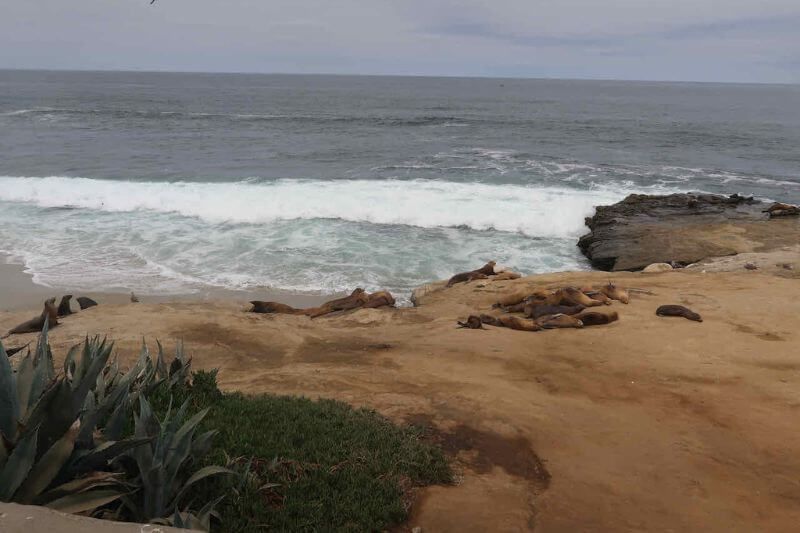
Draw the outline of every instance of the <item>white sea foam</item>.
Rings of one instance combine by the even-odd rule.
[[[150,211],[164,213],[175,213],[213,223],[238,223],[261,224],[284,220],[311,219],[330,219],[377,224],[396,224],[428,228],[445,227],[466,227],[476,230],[494,230],[519,233],[535,237],[570,237],[582,231],[584,217],[592,213],[593,206],[616,202],[629,192],[637,192],[633,184],[627,184],[628,190],[601,188],[586,190],[553,187],[541,188],[521,186],[422,180],[280,180],[264,183],[137,182],[58,177],[1,177],[0,182],[0,201],[29,203],[48,208],[63,207],[112,212]]]

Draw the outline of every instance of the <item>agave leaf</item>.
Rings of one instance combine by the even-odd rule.
[[[90,391],[86,396],[80,415],[81,429],[77,439],[79,445],[86,447],[91,446],[93,439],[93,433],[98,421],[99,412],[96,405],[94,395]]]
[[[196,471],[186,482],[179,492],[175,499],[175,505],[177,505],[180,500],[189,488],[194,484],[206,478],[217,475],[236,475],[236,472],[227,468],[221,466],[211,465],[202,468]]]
[[[0,341],[0,432],[9,439],[15,439],[17,423],[20,417],[20,410],[18,402],[18,396],[16,380],[9,359]]]
[[[169,376],[166,364],[164,358],[163,348],[159,340],[156,341],[158,348],[158,352],[156,362],[156,376],[160,379],[165,379]]]
[[[25,419],[30,402],[30,394],[33,382],[34,374],[33,361],[29,353],[21,360],[17,369],[16,381],[17,387],[17,402],[19,410],[18,420]]]
[[[79,513],[95,509],[114,501],[122,497],[124,494],[121,490],[103,488],[105,489],[94,490],[68,495],[48,503],[47,507],[66,513]]]
[[[75,345],[70,348],[65,358],[64,365],[64,374],[71,380],[75,379],[76,363],[76,357],[79,351],[79,345]]]
[[[68,460],[74,448],[74,444],[80,431],[80,423],[77,419],[66,433],[38,460],[17,492],[15,499],[22,503],[30,503],[33,499],[47,488]]]
[[[76,417],[76,413],[72,406],[73,396],[69,383],[63,378],[59,378],[56,383],[57,390],[55,394],[46,406],[36,405],[31,415],[32,419],[35,415],[40,418],[28,421],[39,425],[39,438],[37,456],[41,456],[49,448],[69,429]]]
[[[14,494],[25,479],[32,467],[35,459],[37,445],[38,429],[26,434],[17,444],[13,450],[0,473],[0,501],[10,501]]]
[[[211,516],[214,515],[214,508],[224,499],[225,495],[224,494],[207,503],[197,513],[194,517],[196,522],[191,525],[196,529],[200,529],[204,531],[210,531],[210,524]]]
[[[119,478],[124,474],[117,472],[103,472],[95,471],[79,479],[75,479],[57,486],[43,494],[37,501],[53,501],[69,494],[75,494],[103,486],[116,485],[120,484]]]
[[[106,422],[104,429],[103,429],[105,438],[112,440],[119,440],[122,436],[128,416],[130,408],[130,403],[127,389],[123,389],[124,396],[116,403],[118,404]]]
[[[205,455],[210,451],[213,437],[218,434],[218,430],[211,430],[201,434],[194,439],[191,446],[191,455],[194,457],[201,457]]]
[[[152,439],[150,438],[131,438],[123,440],[106,442],[80,456],[70,468],[70,472],[74,475],[79,475],[96,469],[105,467],[115,458],[132,449],[149,443]]]

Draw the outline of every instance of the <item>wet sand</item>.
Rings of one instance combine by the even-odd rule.
[[[532,276],[513,281],[478,281],[428,293],[417,308],[360,310],[322,318],[258,315],[244,312],[244,304],[234,300],[104,304],[64,319],[50,336],[58,357],[87,333],[107,334],[116,341],[122,361],[135,357],[143,335],[154,345],[156,337],[169,346],[183,338],[198,368],[219,368],[222,388],[252,393],[267,392],[335,398],[376,409],[394,420],[426,424],[434,437],[452,456],[461,481],[454,486],[429,488],[418,494],[407,527],[421,526],[424,531],[793,531],[800,519],[800,253],[784,249],[778,259],[764,253],[759,270],[751,271],[728,258],[724,264],[660,274],[580,272]],[[613,304],[621,319],[609,326],[530,333],[504,329],[468,330],[456,328],[456,322],[475,312],[487,312],[499,296],[515,289],[602,283],[608,279],[649,293],[635,292],[629,305]],[[703,315],[703,323],[654,315],[661,304],[683,304]],[[35,311],[0,312],[0,329],[11,327]],[[13,346],[36,337],[24,334],[7,340]]]

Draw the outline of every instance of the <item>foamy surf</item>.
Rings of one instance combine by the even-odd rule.
[[[609,188],[586,190],[551,187],[536,187],[424,180],[280,180],[258,183],[139,182],[57,177],[2,177],[0,181],[0,201],[29,203],[44,208],[76,208],[107,212],[128,212],[145,211],[177,214],[211,223],[267,224],[278,221],[330,219],[375,224],[415,226],[422,228],[457,227],[518,233],[531,237],[560,238],[574,236],[582,230],[584,217],[591,214],[594,206],[618,201],[625,192]]]

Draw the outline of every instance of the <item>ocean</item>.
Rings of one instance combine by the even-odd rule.
[[[712,192],[800,202],[800,86],[549,80],[155,73],[0,71],[0,252],[32,273],[37,283],[74,290],[136,291],[141,294],[191,293],[216,288],[255,290],[269,288],[326,295],[355,288],[389,289],[406,300],[412,287],[496,260],[526,274],[590,268],[575,245],[594,206],[616,202],[631,193]]]

